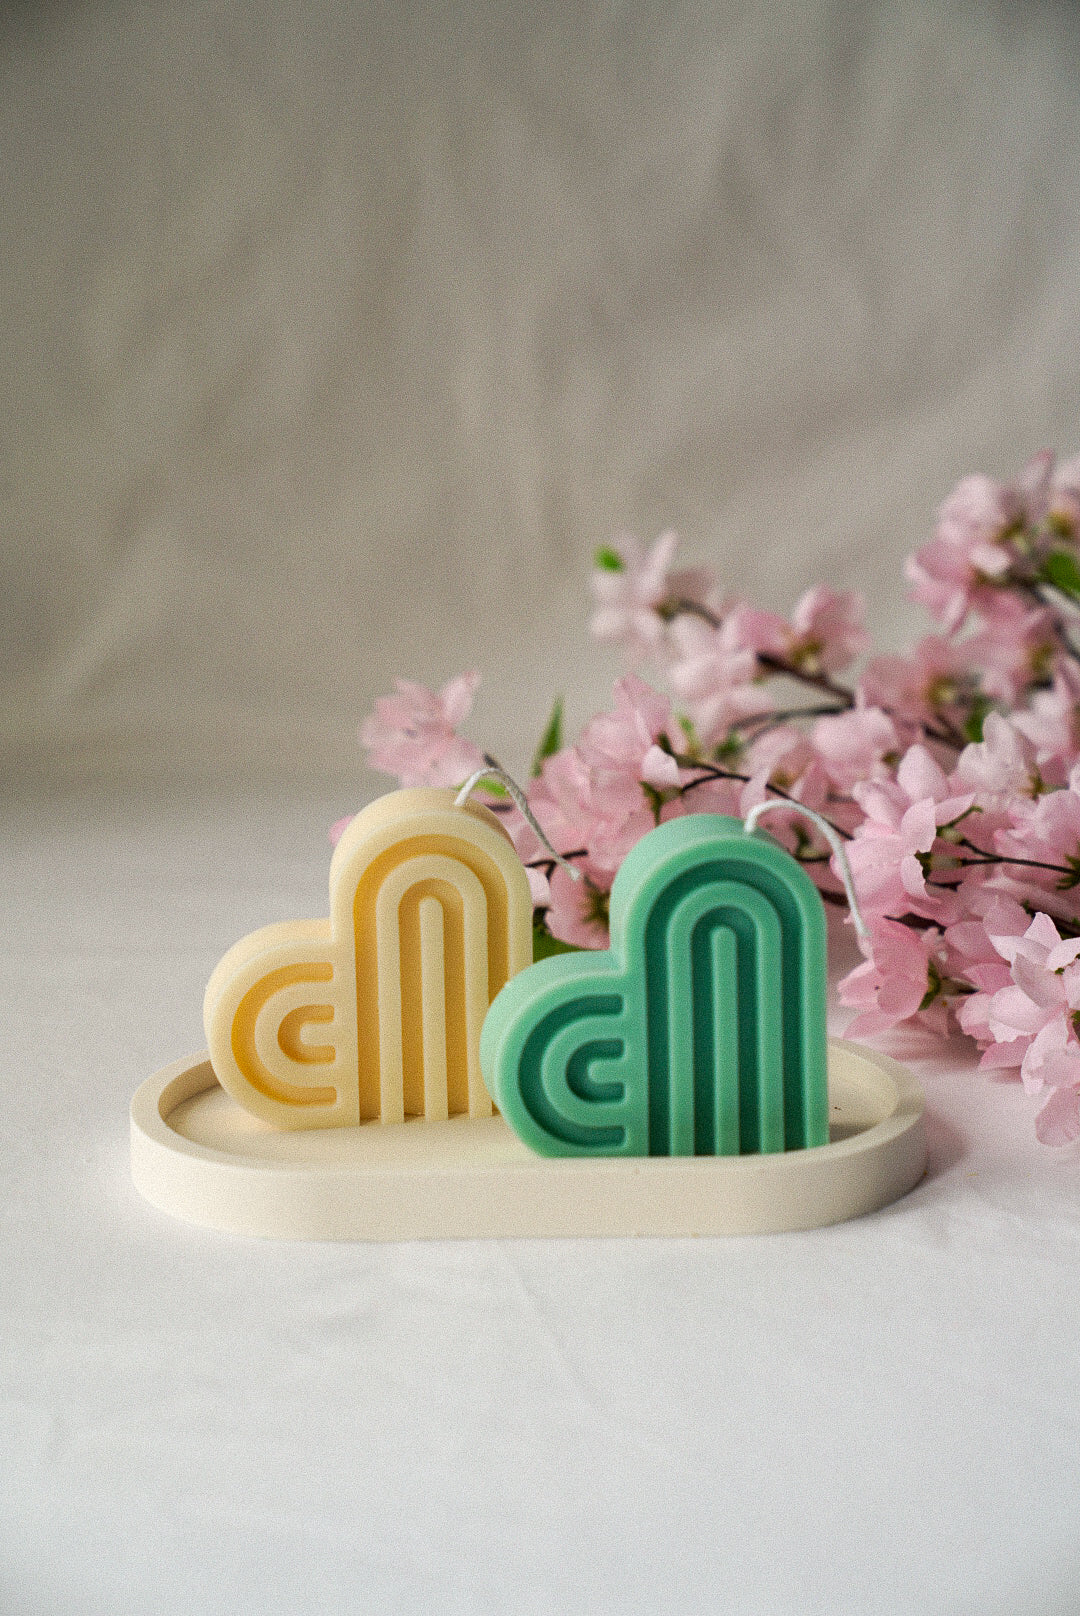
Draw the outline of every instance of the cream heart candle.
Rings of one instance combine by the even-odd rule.
[[[532,961],[532,902],[524,868],[494,813],[473,801],[456,804],[453,790],[417,788],[391,793],[367,807],[347,826],[330,863],[330,917],[266,926],[230,948],[211,976],[204,1002],[204,1023],[213,1069],[221,1085],[247,1110],[282,1129],[319,1128],[406,1117],[491,1116],[492,1108],[477,1058],[481,1026],[490,1002],[506,982]]]
[[[806,873],[779,844],[722,815],[693,815],[666,822],[643,838],[626,857],[613,884],[610,913],[611,949],[545,959],[507,984],[489,1010],[480,1045],[483,1073],[499,1108],[523,1140],[545,1155],[701,1155],[770,1152],[828,1143],[826,1031],[826,929],[822,900]]]

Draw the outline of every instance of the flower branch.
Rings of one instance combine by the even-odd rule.
[[[537,949],[606,946],[610,884],[627,852],[656,824],[693,811],[741,816],[767,798],[812,808],[844,839],[860,907],[870,926],[864,961],[839,984],[854,1036],[874,1036],[911,1020],[972,1038],[984,1066],[1015,1075],[1041,1102],[1035,1132],[1056,1145],[1080,1136],[1080,648],[1073,637],[1080,614],[1080,457],[1062,465],[1044,451],[1009,484],[981,475],[964,477],[940,507],[932,536],[905,563],[912,596],[931,614],[932,629],[903,654],[872,655],[860,596],[819,586],[803,593],[787,618],[725,597],[718,577],[706,569],[675,570],[676,535],[665,532],[649,547],[626,535],[596,554],[592,632],[650,671],[650,683],[631,672],[616,683],[613,710],[592,717],[575,741],[565,743],[558,703],[539,744],[527,805],[551,843],[584,877],[572,882],[510,801],[491,800],[522,857],[533,890]],[[458,784],[480,765],[481,753],[460,732],[478,683],[471,673],[434,692],[402,680],[360,729],[370,763],[409,784]],[[772,829],[804,864],[828,904],[842,904],[830,853],[785,814]],[[793,682],[808,695],[804,706],[789,700]]]

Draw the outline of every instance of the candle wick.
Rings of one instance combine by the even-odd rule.
[[[848,905],[856,933],[861,940],[870,937],[869,928],[862,914],[855,891],[854,882],[847,854],[842,840],[832,825],[815,811],[800,803],[785,800],[769,799],[757,804],[749,810],[744,819],[744,829],[750,834],[764,813],[780,809],[797,812],[813,823],[829,843],[837,859]]]
[[[454,807],[463,807],[471,794],[484,779],[497,779],[506,789],[514,803],[536,835],[558,865],[566,871],[572,880],[579,883],[582,878],[581,871],[576,868],[556,850],[536,819],[521,788],[513,778],[492,756],[484,753],[484,767],[474,772],[464,783],[454,800]]]

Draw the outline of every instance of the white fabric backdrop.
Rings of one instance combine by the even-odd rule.
[[[819,578],[867,589],[879,638],[895,643],[910,622],[899,568],[954,480],[970,468],[1007,475],[1038,446],[1080,449],[1080,25],[1075,7],[791,0],[691,5],[334,4],[332,0],[63,4],[8,9],[0,37],[0,604],[1,758],[13,769],[69,778],[104,772],[358,776],[354,724],[397,673],[436,683],[467,666],[487,675],[473,733],[521,767],[555,685],[568,685],[575,720],[605,698],[615,663],[585,646],[587,557],[624,525],[649,538],[669,524],[738,587],[779,608]]]
[[[1078,1148],[1052,1154],[1033,1143],[1030,1097],[974,1074],[969,1051],[921,1063],[931,1105],[931,1175],[895,1209],[832,1231],[757,1241],[282,1246],[217,1237],[154,1213],[130,1188],[126,1104],[150,1071],[201,1045],[201,990],[223,949],[261,923],[326,911],[327,823],[379,788],[356,754],[354,723],[399,672],[435,683],[470,665],[487,675],[471,732],[521,768],[554,689],[567,686],[575,722],[603,698],[616,663],[584,642],[589,552],[625,525],[649,537],[668,523],[762,603],[782,608],[810,581],[864,586],[883,643],[907,632],[899,566],[956,476],[977,466],[1005,476],[1041,444],[1080,450],[1080,19],[1076,7],[775,0],[765,5],[369,5],[55,0],[0,10],[0,777],[0,1095],[0,1611],[6,1616],[317,1616],[320,1612],[730,1612],[749,1616],[1071,1616],[1080,1606]]]

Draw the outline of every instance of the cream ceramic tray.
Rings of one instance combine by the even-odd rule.
[[[246,1113],[220,1088],[205,1054],[168,1065],[140,1087],[131,1105],[131,1159],[134,1184],[149,1201],[165,1211],[223,1231],[267,1237],[324,1240],[588,1236],[677,1236],[761,1233],[817,1227],[880,1209],[910,1189],[925,1172],[924,1098],[911,1075],[894,1060],[860,1046],[833,1039],[829,1057],[831,1143],[814,1149],[735,1157],[600,1159],[544,1159],[531,1154],[499,1116],[282,1132]]]

